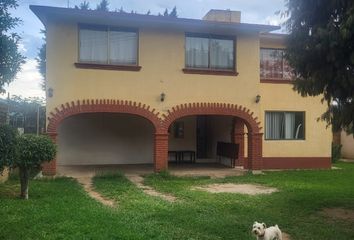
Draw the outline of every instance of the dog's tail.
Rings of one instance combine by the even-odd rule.
[[[278,234],[278,239],[280,240],[284,239],[282,237],[282,233],[277,224],[276,223],[275,227],[278,231],[277,236]]]

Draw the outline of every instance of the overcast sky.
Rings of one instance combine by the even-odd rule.
[[[179,17],[201,19],[209,9],[228,9],[241,11],[241,21],[245,23],[254,23],[278,25],[282,22],[276,14],[275,16],[276,11],[284,9],[284,0],[109,0],[110,6],[110,10],[120,9],[122,6],[125,11],[129,12],[133,10],[139,13],[146,13],[149,9],[153,15],[162,12],[167,8],[171,10],[176,5]],[[43,42],[40,30],[44,28],[42,24],[30,10],[28,5],[41,5],[63,7],[73,7],[84,1],[80,0],[18,0],[19,7],[12,11],[13,16],[20,17],[23,21],[22,25],[15,30],[23,37],[19,47],[22,53],[27,59],[21,70],[18,74],[16,80],[6,87],[7,91],[12,95],[21,95],[24,97],[44,97],[45,95],[40,86],[41,76],[37,69],[37,63],[35,59],[39,48]],[[101,0],[89,0],[90,7],[95,8],[97,4]],[[4,98],[7,94],[0,96]]]

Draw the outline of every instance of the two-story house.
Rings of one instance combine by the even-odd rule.
[[[58,145],[57,159],[44,166],[45,174],[55,174],[57,165],[140,164],[147,163],[154,164],[156,172],[168,168],[168,160],[182,157],[200,162],[218,162],[216,147],[219,141],[239,144],[239,155],[235,163],[249,170],[303,168],[330,168],[331,132],[324,123],[316,120],[327,107],[321,103],[320,97],[302,97],[292,90],[290,70],[283,58],[286,35],[269,33],[280,27],[267,25],[240,23],[241,13],[237,11],[211,10],[202,20],[122,13],[39,6],[30,6],[31,10],[35,13],[45,26],[47,43],[47,132]]]

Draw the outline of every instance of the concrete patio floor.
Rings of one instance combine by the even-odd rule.
[[[57,176],[65,176],[77,178],[81,178],[92,177],[98,173],[120,171],[128,175],[128,174],[143,175],[153,173],[153,164],[135,164],[133,165],[59,165],[57,171]],[[208,176],[212,178],[222,178],[228,176],[238,176],[242,175],[247,171],[240,167],[232,168],[216,163],[196,163],[192,164],[186,163],[181,164],[169,163],[169,172],[176,176]]]

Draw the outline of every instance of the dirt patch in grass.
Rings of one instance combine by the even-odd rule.
[[[282,240],[291,240],[290,235],[284,232],[282,232]]]
[[[111,207],[115,206],[115,202],[112,200],[104,198],[102,195],[95,191],[94,190],[92,186],[92,178],[90,177],[80,177],[82,178],[77,178],[77,181],[82,185],[84,189],[88,194],[89,196],[107,206]]]
[[[127,174],[126,177],[140,189],[146,194],[151,196],[158,197],[159,197],[169,202],[174,202],[178,199],[176,197],[169,194],[159,192],[152,188],[152,187],[144,185],[144,178],[137,174]]]
[[[349,221],[354,223],[354,210],[341,208],[324,208],[320,213],[320,214],[332,219],[337,220],[342,220]]]
[[[193,190],[200,190],[209,192],[214,193],[236,193],[252,195],[265,194],[270,194],[278,191],[278,189],[274,188],[267,187],[259,185],[251,184],[237,184],[227,183],[225,184],[213,184],[201,187],[194,187]]]

